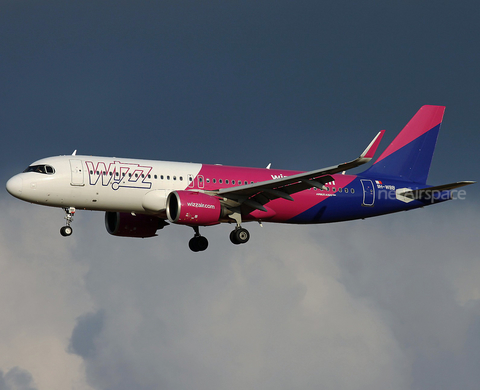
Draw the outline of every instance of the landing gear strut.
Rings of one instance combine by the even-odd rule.
[[[238,212],[232,213],[229,217],[235,220],[237,225],[235,229],[230,233],[230,239],[232,243],[237,245],[247,243],[250,237],[250,233],[245,229],[241,227],[241,214]]]
[[[73,220],[73,218],[75,213],[75,209],[74,207],[64,208],[66,214],[65,218],[66,222],[66,226],[63,226],[60,230],[60,234],[65,237],[69,236],[73,233],[73,229],[70,225]]]
[[[200,235],[199,230],[197,226],[192,228],[195,230],[195,234],[193,238],[189,241],[189,248],[194,252],[198,252],[206,250],[208,246],[208,241],[206,237]]]

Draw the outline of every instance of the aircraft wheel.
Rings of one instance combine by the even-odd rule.
[[[60,234],[65,237],[69,236],[73,233],[73,229],[69,226],[63,226],[60,230]]]
[[[206,250],[208,246],[208,241],[206,237],[200,236],[194,236],[189,242],[189,248],[194,252],[198,252]]]
[[[237,241],[236,236],[236,230],[233,230],[230,234],[230,240],[232,243],[236,245],[240,244],[241,243]]]
[[[243,228],[238,228],[233,231],[230,235],[230,239],[232,243],[237,244],[243,244],[249,241],[250,236],[249,231]]]

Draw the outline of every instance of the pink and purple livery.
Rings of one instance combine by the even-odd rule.
[[[202,164],[101,157],[71,155],[46,158],[36,161],[23,172],[12,177],[6,184],[8,192],[19,199],[38,204],[64,208],[66,223],[60,230],[63,237],[72,234],[71,222],[76,209],[105,211],[106,230],[113,235],[127,237],[151,237],[170,223],[193,227],[195,233],[189,244],[190,249],[196,252],[205,250],[208,245],[207,239],[199,233],[199,227],[225,223],[235,223],[235,228],[229,235],[233,244],[245,244],[251,236],[241,223],[249,221],[301,224],[324,223],[360,219],[422,207],[454,198],[458,188],[475,182],[463,181],[433,187],[426,183],[438,134],[445,108],[441,106],[423,106],[369,169],[354,176],[345,172],[372,160],[384,132],[380,131],[360,156],[354,160],[330,167],[304,172],[266,168],[262,169]]]

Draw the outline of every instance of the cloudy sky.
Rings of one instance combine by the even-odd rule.
[[[263,389],[477,389],[480,378],[480,205],[480,188],[468,186],[466,199],[415,211],[361,221],[315,226],[249,225],[252,238],[247,245],[233,246],[228,238],[231,226],[218,226],[203,230],[211,245],[206,252],[193,254],[187,246],[192,229],[169,225],[156,239],[118,239],[105,232],[102,213],[80,212],[75,216],[74,235],[65,240],[57,232],[63,224],[63,211],[24,203],[0,192],[0,390]],[[0,107],[2,183],[41,157],[73,153],[200,162],[262,167],[271,162],[274,167],[308,170],[336,164],[357,156],[380,129],[386,129],[382,150],[424,103],[447,106],[428,183],[433,184],[478,179],[479,35],[479,1],[446,2],[434,1],[85,1],[81,2],[0,0]]]

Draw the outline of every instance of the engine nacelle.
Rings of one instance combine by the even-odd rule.
[[[139,214],[134,216],[130,213],[118,212],[106,212],[105,217],[105,223],[108,233],[115,236],[132,237],[143,238],[155,236],[158,229],[164,227],[165,221],[157,217],[149,215]]]
[[[218,224],[222,213],[222,206],[219,199],[215,197],[199,192],[187,191],[173,191],[168,195],[166,208],[167,216],[170,222],[178,224],[193,226],[205,226]]]

